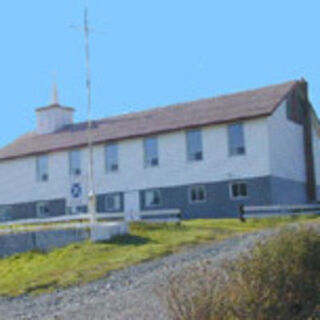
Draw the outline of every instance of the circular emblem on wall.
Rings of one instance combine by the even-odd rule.
[[[74,183],[73,185],[72,183],[71,190],[71,194],[73,198],[78,198],[80,197],[82,193],[82,189],[80,184],[78,183]]]

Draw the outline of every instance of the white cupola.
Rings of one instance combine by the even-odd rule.
[[[70,107],[61,106],[59,103],[57,86],[54,82],[52,93],[52,101],[50,105],[42,107],[36,109],[37,121],[37,134],[43,134],[52,133],[59,130],[64,126],[73,123],[73,117],[74,109]]]

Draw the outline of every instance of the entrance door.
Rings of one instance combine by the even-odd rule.
[[[125,192],[124,197],[124,209],[126,216],[127,219],[132,220],[138,220],[139,218],[140,204],[139,191],[128,191],[130,192]]]

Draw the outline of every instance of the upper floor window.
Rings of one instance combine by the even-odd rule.
[[[196,186],[191,186],[189,189],[189,199],[190,203],[194,203],[205,202],[206,200],[206,189],[204,185],[194,185]]]
[[[238,199],[245,198],[248,196],[247,183],[243,182],[235,182],[230,184],[230,198],[233,199]]]
[[[232,124],[228,126],[228,133],[229,151],[229,155],[233,156],[236,155],[241,155],[245,154],[245,143],[243,125],[242,123],[235,123],[237,124]]]
[[[158,152],[158,141],[156,137],[149,137],[144,139],[144,161],[145,167],[150,167],[157,166],[159,165]]]
[[[149,190],[145,191],[145,207],[149,208],[152,207],[156,207],[161,205],[161,193],[159,189],[152,189],[154,190]]]
[[[49,179],[48,166],[48,156],[46,155],[40,155],[42,156],[38,156],[36,160],[36,171],[37,181],[46,181]]]
[[[79,150],[74,150],[69,152],[69,165],[70,175],[75,176],[77,176],[81,174],[81,151]]]
[[[105,150],[106,169],[107,172],[112,172],[117,171],[119,167],[118,164],[118,145],[114,143],[112,144],[110,144],[106,145]]]
[[[198,161],[203,159],[202,142],[202,135],[201,130],[190,130],[186,132],[187,146],[187,159],[190,161]]]

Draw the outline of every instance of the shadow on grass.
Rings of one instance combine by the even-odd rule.
[[[135,246],[139,246],[154,242],[154,241],[149,238],[132,235],[126,235],[122,236],[118,236],[113,238],[113,239],[106,242],[104,243],[109,243],[111,244],[127,246],[130,245]]]

